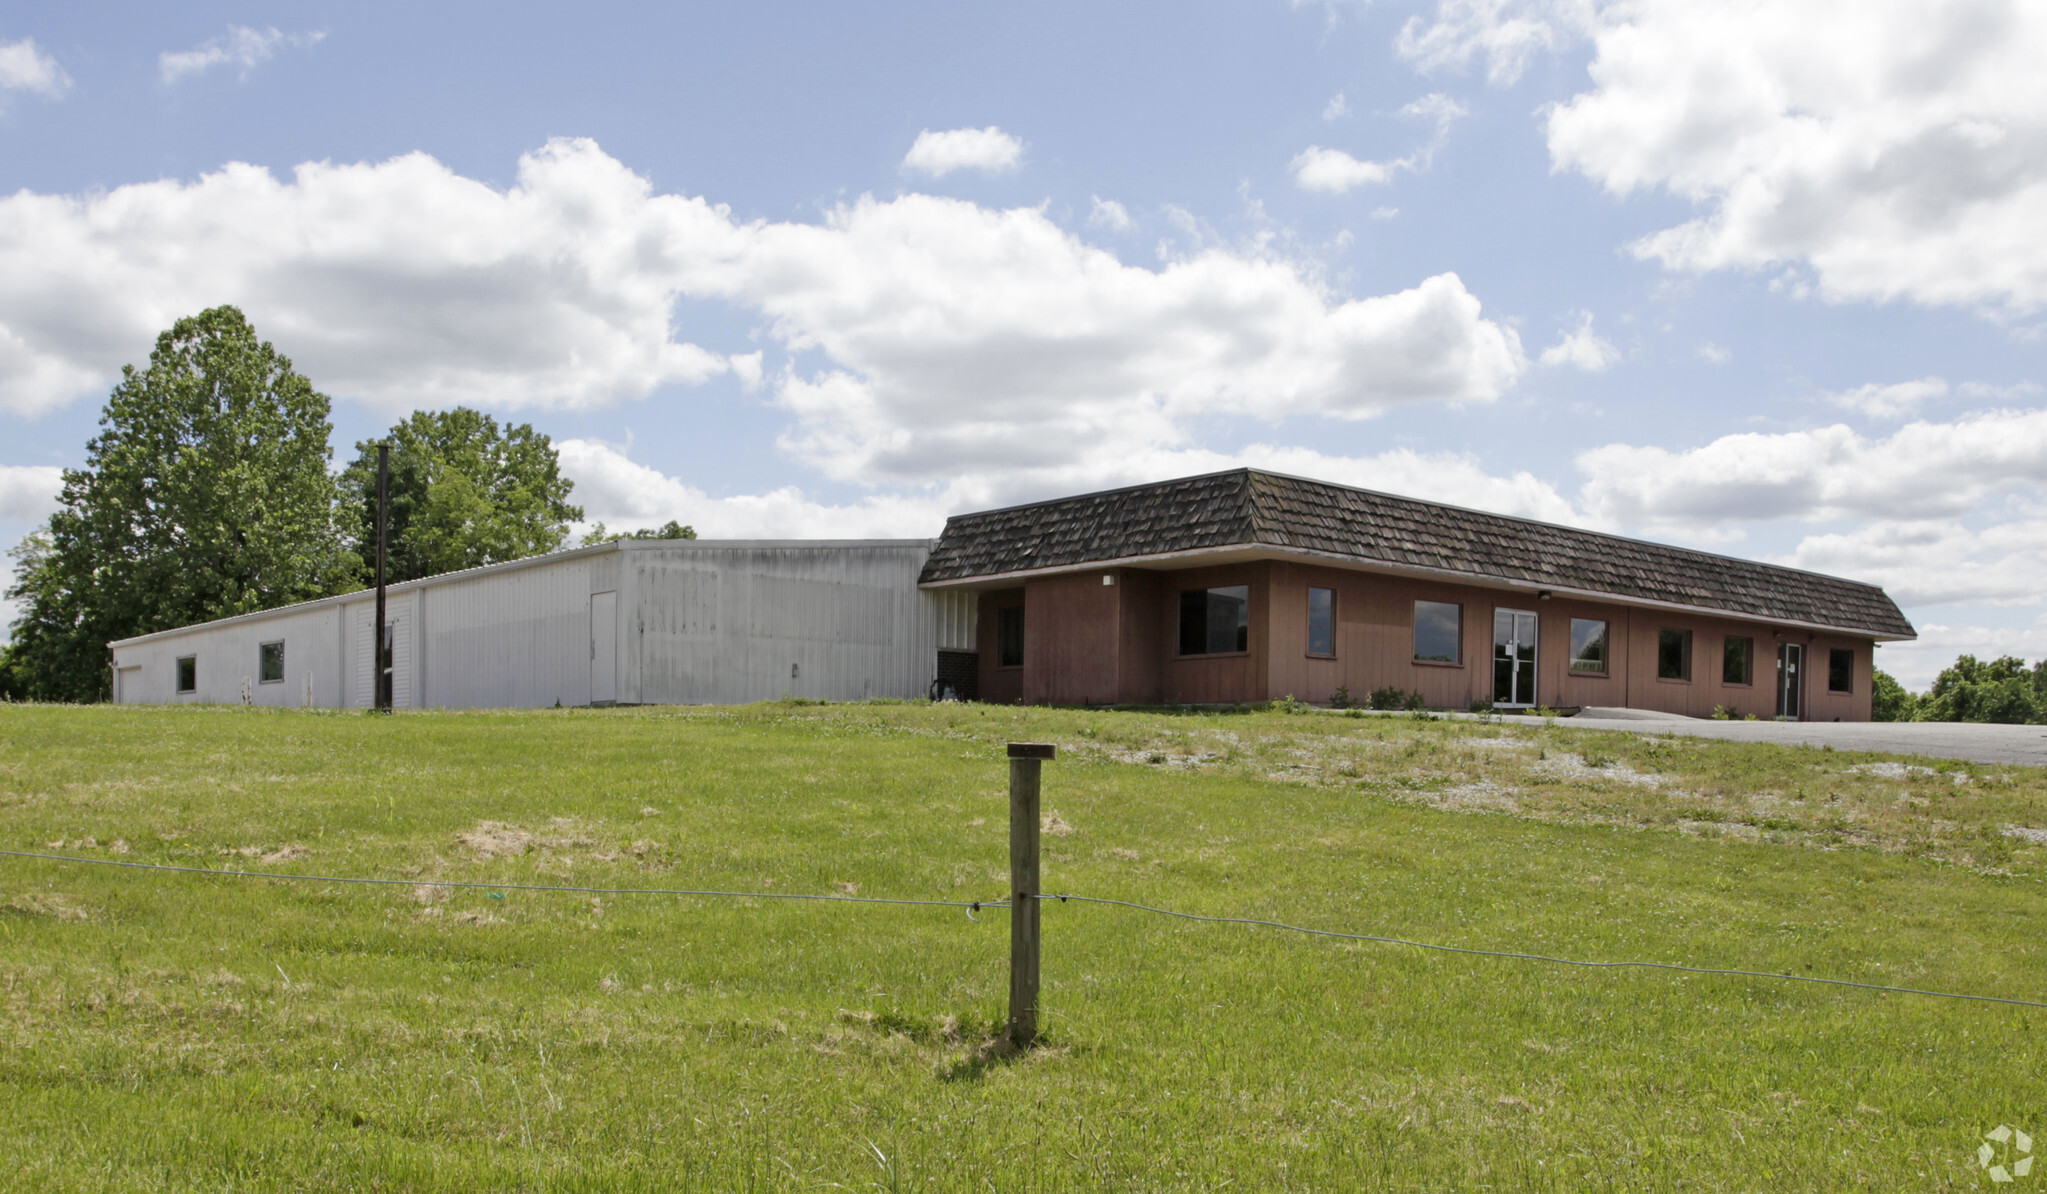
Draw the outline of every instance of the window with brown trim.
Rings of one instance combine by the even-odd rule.
[[[1418,662],[1461,663],[1461,604],[1418,600],[1414,604],[1414,659]]]
[[[1329,588],[1309,587],[1308,592],[1308,633],[1307,654],[1332,657],[1336,654],[1335,647],[1335,591]]]
[[[1692,632],[1688,630],[1666,629],[1659,629],[1658,652],[1658,679],[1687,681],[1691,679]]]
[[[1834,648],[1829,651],[1829,691],[1835,693],[1852,693],[1855,659],[1855,652],[1851,649]]]
[[[1233,653],[1248,651],[1248,623],[1249,589],[1247,584],[1181,591],[1180,600],[1179,655],[1194,655]]]
[[[1723,685],[1753,685],[1754,643],[1752,637],[1728,636],[1723,643]]]
[[[1573,618],[1570,623],[1571,643],[1569,671],[1576,674],[1605,675],[1609,670],[1609,623],[1603,620]]]
[[[1020,607],[1008,607],[997,611],[997,667],[1022,667],[1024,660],[1024,609]]]

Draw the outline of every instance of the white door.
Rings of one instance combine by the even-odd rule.
[[[617,595],[615,591],[591,595],[590,603],[591,647],[591,703],[614,702],[617,698]]]
[[[1494,705],[1504,707],[1527,707],[1536,704],[1536,662],[1537,616],[1534,612],[1500,609],[1495,612]]]

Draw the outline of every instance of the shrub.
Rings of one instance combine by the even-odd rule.
[[[1354,705],[1354,701],[1349,692],[1347,686],[1339,686],[1329,699],[1330,707],[1337,709],[1348,709]]]
[[[1366,699],[1370,708],[1376,710],[1397,710],[1407,707],[1407,692],[1395,686],[1387,686],[1373,690]]]

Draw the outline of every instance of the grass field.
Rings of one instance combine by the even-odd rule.
[[[1187,922],[1077,903],[1044,908],[1047,1045],[1019,1056],[992,1046],[1006,995],[1007,914],[939,909],[230,880],[0,857],[0,1187],[29,1189],[410,1190],[1989,1189],[1974,1151],[1996,1124],[2047,1132],[2047,1011],[1762,980],[1571,969]],[[1544,726],[1265,713],[1185,715],[946,706],[774,704],[737,709],[397,714],[0,706],[0,847],[112,859],[366,876],[986,900],[1006,887],[1004,740],[1059,742],[1044,776],[1048,889],[1478,947],[1772,970],[2047,1000],[2042,845],[2010,830],[2047,827],[2047,778],[2039,772]]]

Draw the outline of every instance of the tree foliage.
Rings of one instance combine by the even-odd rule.
[[[239,309],[224,305],[181,320],[159,337],[146,370],[124,367],[79,470],[65,470],[59,508],[42,531],[14,549],[15,579],[7,594],[25,605],[0,665],[0,680],[9,696],[57,700],[104,699],[110,687],[106,644],[115,639],[323,596],[347,587],[357,567],[337,533],[334,483],[327,469],[330,403],[271,344],[261,341]]]
[[[609,532],[604,523],[598,522],[581,538],[581,545],[586,546],[625,539],[642,540],[692,540],[698,537],[693,527],[671,520],[661,526],[625,532]]]
[[[1941,673],[1920,700],[1918,720],[2017,724],[2040,723],[2047,712],[2047,660],[2030,669],[2022,658],[2007,656],[1985,663],[1970,655],[1964,655]]]
[[[526,424],[501,427],[492,417],[464,406],[445,411],[418,411],[391,429],[387,579],[391,583],[541,554],[559,549],[583,510],[566,502],[574,483],[560,474],[558,456],[549,438]],[[376,539],[377,440],[357,443],[357,457],[342,474],[351,544],[367,570],[373,568]]]
[[[1910,693],[1894,678],[1878,668],[1873,674],[1872,701],[1872,720],[1880,722],[1897,722],[1913,720],[1916,710],[1917,698]]]
[[[1972,722],[2015,724],[2047,724],[2047,659],[2030,667],[2023,658],[2007,656],[1986,662],[1966,653],[1941,672],[1924,694],[1910,694],[1883,672],[1878,672],[1874,696],[1874,719],[1881,721]]]

